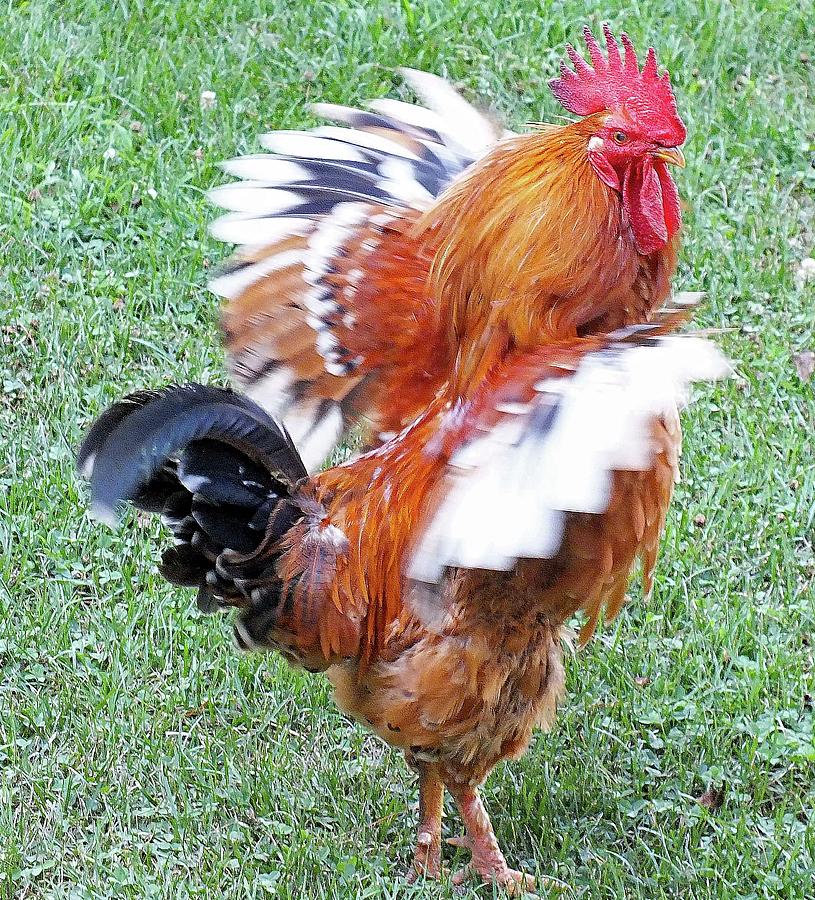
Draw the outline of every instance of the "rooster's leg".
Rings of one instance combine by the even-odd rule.
[[[444,785],[439,773],[435,766],[416,761],[412,763],[419,774],[419,822],[417,832],[417,843],[413,861],[408,877],[410,883],[420,877],[439,878],[441,874],[441,825],[443,805]]]
[[[454,884],[461,884],[466,878],[470,867],[486,882],[500,885],[511,895],[522,895],[533,890],[535,885],[535,880],[533,876],[509,868],[494,833],[488,814],[476,789],[452,783],[446,784],[457,805],[466,830],[466,837],[450,839],[449,843],[468,849],[472,852],[471,866],[457,874],[453,877]]]

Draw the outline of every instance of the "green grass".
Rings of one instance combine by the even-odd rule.
[[[352,101],[401,91],[392,70],[401,63],[446,74],[495,106],[513,127],[559,113],[546,87],[565,39],[578,40],[586,5],[576,0],[391,3],[40,0],[3,3],[0,12],[0,430],[0,897],[452,897],[450,885],[407,887],[400,878],[410,854],[416,787],[402,760],[337,713],[322,680],[291,672],[275,658],[236,656],[224,620],[199,616],[187,592],[171,590],[155,573],[156,531],[115,533],[91,522],[71,462],[83,428],[106,403],[131,388],[188,379],[223,380],[214,299],[205,291],[206,267],[226,252],[207,236],[205,189],[220,181],[217,160],[257,148],[257,131],[307,125],[306,100]],[[651,41],[671,70],[690,133],[680,187],[689,207],[679,286],[710,291],[699,324],[734,329],[720,339],[736,362],[738,379],[702,391],[687,419],[684,477],[671,514],[654,598],[634,606],[569,665],[570,698],[553,733],[539,736],[523,761],[498,768],[485,792],[510,861],[562,878],[578,898],[812,897],[815,892],[815,758],[812,633],[815,626],[813,387],[798,380],[791,354],[815,346],[815,286],[795,287],[795,265],[815,249],[815,59],[811,0],[608,1],[602,14],[642,47]],[[722,807],[708,810],[696,800],[710,787],[723,793]],[[202,111],[200,93],[216,90],[216,107]]]

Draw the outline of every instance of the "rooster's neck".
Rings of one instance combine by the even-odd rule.
[[[550,340],[607,330],[647,318],[667,297],[676,260],[677,240],[646,257],[639,253],[620,196],[598,178],[589,161],[587,143],[596,125],[590,118],[565,126],[548,126],[538,132],[503,141],[462,180],[451,188],[425,217],[428,237],[435,245],[431,281],[435,293],[449,309],[458,343],[470,335],[477,340],[488,331],[503,330],[515,347],[535,347]]]

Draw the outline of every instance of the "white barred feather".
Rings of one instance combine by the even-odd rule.
[[[423,107],[388,98],[376,99],[365,104],[373,111],[398,121],[422,130],[434,132],[441,135],[448,131],[449,126],[439,114]]]
[[[400,72],[413,89],[444,123],[444,133],[450,136],[453,144],[462,147],[476,159],[483,154],[504,135],[509,133],[498,127],[492,120],[463,99],[448,81],[433,74],[403,67]]]
[[[312,401],[306,404],[293,404],[292,399],[292,390],[297,381],[296,373],[288,367],[282,366],[258,379],[246,388],[245,393],[276,419],[284,424],[296,446],[303,462],[309,472],[316,471],[339,440],[343,430],[343,417],[339,403],[332,401]]]
[[[320,466],[337,443],[342,433],[344,424],[341,409],[338,403],[327,401],[313,401],[310,403],[291,408],[283,417],[284,423],[308,471],[314,471]]]
[[[221,241],[238,244],[247,247],[255,247],[270,243],[295,235],[305,235],[312,225],[308,218],[259,218],[251,215],[236,213],[231,213],[220,217],[211,224],[210,229],[213,236]]]
[[[314,231],[308,242],[309,248],[319,260],[336,253],[353,228],[366,220],[367,209],[364,204],[345,202],[334,207],[330,217],[326,219],[322,227]]]
[[[507,570],[520,558],[551,558],[561,544],[565,512],[600,513],[607,508],[614,471],[647,469],[653,463],[652,422],[660,417],[672,420],[686,401],[690,382],[724,377],[730,370],[725,358],[712,342],[692,336],[669,336],[638,344],[620,344],[584,357],[572,376],[544,380],[536,385],[537,403],[504,410],[509,418],[460,449],[450,460],[448,491],[417,547],[409,567],[410,578],[436,584],[447,566]],[[552,414],[546,428],[539,425],[548,408]]]
[[[368,157],[348,143],[316,136],[312,133],[283,130],[262,135],[260,139],[262,146],[276,153],[300,158],[346,161],[365,162]]]
[[[222,162],[221,167],[226,173],[235,177],[267,185],[285,185],[310,179],[309,170],[299,163],[271,154],[252,154]],[[217,198],[213,201],[218,204]]]
[[[342,128],[335,126],[319,126],[310,132],[318,136],[350,143],[358,147],[384,154],[416,160],[421,158],[401,144],[382,135],[351,128]]]
[[[228,299],[237,296],[261,278],[274,272],[304,262],[305,258],[304,252],[300,250],[289,250],[265,258],[255,264],[241,267],[233,271],[227,271],[211,280],[209,284],[209,289],[218,296]]]
[[[221,186],[208,192],[207,197],[214,204],[234,212],[266,215],[284,212],[302,201],[303,195],[294,190],[271,187],[261,182],[252,181]]]
[[[317,222],[332,209],[331,191],[337,191],[333,206],[360,200],[424,209],[454,179],[504,134],[489,118],[461,98],[449,84],[437,76],[404,69],[405,78],[434,109],[430,110],[395,100],[372,101],[368,107],[390,124],[395,138],[389,139],[380,126],[374,132],[364,127],[365,112],[331,104],[316,104],[314,110],[320,115],[351,127],[320,126],[308,132],[285,130],[263,134],[259,140],[272,154],[256,154],[224,162],[223,169],[244,182],[215,188],[208,196],[216,204],[231,212],[212,223],[212,235],[226,242],[255,246],[305,231],[295,211],[312,197],[311,191],[320,190],[324,208],[303,215]],[[425,148],[420,155],[404,144],[405,135]],[[290,211],[290,218],[274,220]]]
[[[435,196],[412,177],[410,165],[402,160],[394,159],[386,159],[378,166],[378,171],[382,178],[379,184],[392,198],[409,206],[422,209],[429,207]]]

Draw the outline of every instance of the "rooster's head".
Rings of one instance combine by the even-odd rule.
[[[591,65],[570,45],[566,46],[574,71],[562,62],[560,77],[549,82],[556,99],[568,110],[581,117],[591,117],[592,130],[588,138],[586,150],[594,172],[610,188],[620,194],[633,231],[638,250],[645,255],[660,249],[676,234],[681,222],[680,204],[676,187],[667,169],[668,162],[683,167],[684,158],[680,149],[686,138],[686,128],[678,113],[668,73],[659,74],[654,48],[649,48],[644,65],[640,68],[633,45],[626,34],[621,34],[624,56],[607,23],[603,28],[607,50],[605,56],[588,26],[583,30]]]

